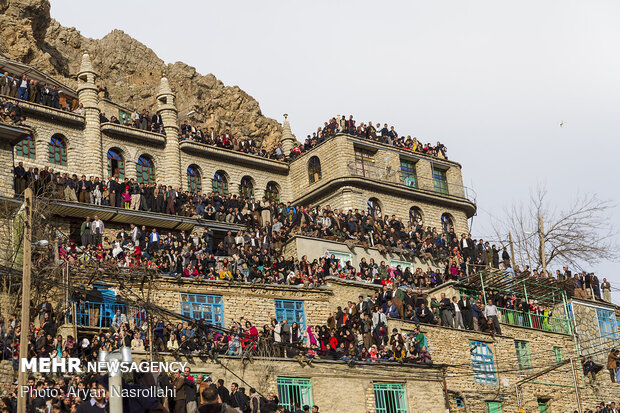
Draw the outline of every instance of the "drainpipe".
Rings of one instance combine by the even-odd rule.
[[[447,388],[446,373],[446,367],[442,368],[442,375],[444,392],[445,402],[445,413],[449,413],[450,409],[449,408],[449,397]]]

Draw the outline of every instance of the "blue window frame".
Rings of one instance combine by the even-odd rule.
[[[618,323],[617,323],[614,311],[600,308],[596,308],[600,332],[600,336],[608,338],[618,339]]]
[[[224,316],[222,296],[214,295],[192,294],[181,294],[181,313],[185,316],[191,317],[193,319],[197,320],[204,319],[207,323],[223,327],[224,325]]]
[[[470,342],[470,349],[472,365],[475,381],[476,383],[489,384],[497,384],[497,379],[494,362],[493,352],[487,344],[478,341]]]
[[[278,395],[280,400],[280,404],[291,411],[293,411],[295,403],[297,403],[302,406],[306,405],[311,406],[313,405],[311,379],[303,378],[277,377],[277,383]]]
[[[376,411],[378,413],[407,413],[407,405],[405,389],[403,384],[387,383],[374,383],[373,388],[374,388]]]
[[[137,182],[139,183],[150,184],[154,183],[155,179],[154,170],[154,166],[152,160],[145,155],[140,156],[136,165],[137,177]]]
[[[279,322],[286,319],[289,325],[292,325],[293,322],[297,322],[299,326],[305,329],[305,319],[304,302],[295,300],[284,300],[276,299],[275,302],[276,319]]]

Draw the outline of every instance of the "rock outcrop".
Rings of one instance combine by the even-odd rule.
[[[165,73],[177,97],[177,103],[180,115],[194,111],[191,120],[204,127],[214,127],[218,129],[230,128],[233,133],[253,137],[262,142],[263,146],[270,148],[280,141],[282,127],[277,121],[263,116],[257,101],[237,86],[226,86],[212,74],[201,75],[193,67],[181,62],[166,64],[148,47],[118,29],[98,40],[83,37],[75,28],[66,28],[50,17],[50,5],[48,0],[0,0],[0,54],[21,62],[34,66],[72,87],[76,86],[75,76],[79,68],[82,54],[85,50],[90,54],[95,69],[100,75],[98,85],[110,99],[129,108],[156,110],[155,98],[161,76]]]

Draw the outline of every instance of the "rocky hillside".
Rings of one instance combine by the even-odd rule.
[[[48,73],[72,87],[76,85],[75,76],[79,68],[82,52],[87,51],[90,55],[95,69],[100,75],[98,84],[113,101],[130,108],[154,110],[157,90],[162,73],[166,73],[172,88],[176,92],[179,117],[193,110],[192,119],[202,126],[220,128],[230,127],[233,132],[262,140],[264,146],[271,147],[279,141],[281,134],[281,125],[274,120],[263,116],[257,101],[237,86],[226,86],[212,74],[202,75],[189,65],[179,62],[166,65],[151,49],[119,30],[115,30],[98,41],[84,37],[74,28],[66,28],[50,17],[50,5],[48,0],[0,0],[0,54],[36,67]]]

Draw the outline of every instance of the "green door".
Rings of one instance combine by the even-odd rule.
[[[538,402],[539,413],[548,413],[548,407],[546,402]]]

